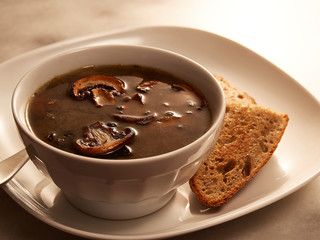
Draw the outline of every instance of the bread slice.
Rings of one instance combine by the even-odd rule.
[[[226,97],[226,102],[227,104],[231,102],[240,102],[245,103],[256,104],[256,102],[254,98],[252,97],[247,93],[237,88],[232,85],[222,77],[218,75],[214,74],[214,75],[219,82],[221,86],[222,87]]]
[[[268,108],[263,107],[255,103],[254,99],[247,95],[241,98],[237,97],[237,89],[226,87],[225,91],[227,100],[227,105],[225,117],[221,132],[216,144],[209,157],[203,163],[195,174],[189,181],[190,186],[200,203],[209,207],[217,207],[226,204],[234,194],[238,191],[258,173],[271,157],[281,139],[289,120],[287,114],[280,114]],[[239,93],[244,93],[239,90]]]

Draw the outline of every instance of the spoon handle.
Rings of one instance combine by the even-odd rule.
[[[24,149],[23,149],[12,156],[0,162],[0,185],[4,184],[5,183],[11,179],[23,166],[29,159],[29,157],[26,150]]]

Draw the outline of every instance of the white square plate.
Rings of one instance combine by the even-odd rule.
[[[16,130],[13,120],[10,107],[11,96],[15,86],[21,77],[36,64],[46,58],[66,50],[90,45],[113,44],[131,44],[152,46],[167,49],[184,55],[198,62],[211,71],[224,77],[231,83],[253,96],[259,104],[269,107],[279,112],[288,114],[290,119],[289,124],[281,141],[274,155],[260,173],[225,206],[217,209],[207,209],[199,204],[187,184],[183,185],[169,204],[157,212],[148,216],[137,219],[121,221],[104,220],[89,216],[73,208],[50,179],[43,174],[29,161],[14,178],[4,186],[5,191],[19,204],[36,217],[50,225],[67,232],[83,237],[101,239],[152,239],[170,237],[198,230],[225,222],[256,210],[272,203],[292,193],[318,175],[320,171],[320,150],[319,146],[320,126],[320,103],[292,78],[265,59],[246,48],[230,40],[214,34],[194,29],[175,27],[148,27],[113,33],[85,37],[62,42],[41,48],[17,57],[0,65],[0,73],[1,89],[0,102],[1,106],[0,115],[1,145],[0,158],[3,159],[12,155],[23,147]]]

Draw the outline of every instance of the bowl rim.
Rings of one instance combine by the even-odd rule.
[[[66,157],[70,160],[88,162],[101,164],[122,165],[130,164],[131,165],[163,161],[165,159],[170,159],[181,152],[188,148],[190,148],[207,138],[217,129],[221,126],[225,115],[226,103],[223,89],[214,75],[202,65],[190,58],[178,53],[169,50],[156,47],[128,44],[108,44],[104,45],[99,45],[79,47],[71,50],[64,51],[47,58],[34,66],[22,76],[16,85],[11,98],[11,109],[16,124],[28,137],[41,146],[48,149],[56,154]],[[220,99],[220,106],[214,111],[216,116],[205,133],[190,143],[182,147],[166,153],[147,157],[127,159],[106,159],[81,155],[65,151],[50,145],[39,138],[27,127],[27,123],[21,121],[17,110],[16,98],[18,90],[24,80],[29,75],[45,64],[56,59],[62,58],[67,55],[79,52],[88,51],[101,48],[115,48],[113,47],[126,48],[140,48],[140,49],[156,51],[171,55],[193,64],[211,78],[212,82],[216,85]]]

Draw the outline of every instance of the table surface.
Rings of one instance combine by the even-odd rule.
[[[59,41],[72,38],[136,27],[165,25],[176,26],[183,26],[202,29],[218,34],[233,40],[253,50],[273,63],[293,77],[320,101],[319,65],[320,61],[320,1],[302,0],[237,1],[227,0],[160,0],[156,1],[140,0],[89,0],[49,0],[45,1],[37,0],[20,1],[0,0],[0,63],[26,52]],[[320,178],[318,177],[299,190],[284,198],[264,208],[242,217],[210,228],[174,238],[175,239],[244,239],[248,240],[255,239],[317,239],[320,234]],[[0,189],[0,240],[41,239],[83,239],[68,234],[47,225],[29,214],[11,199],[4,191]]]

